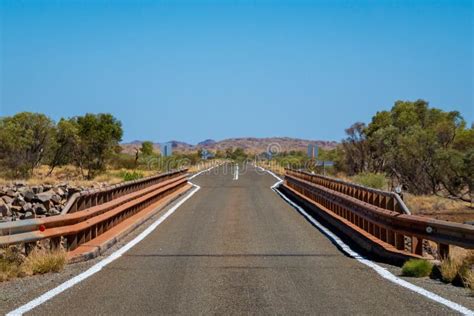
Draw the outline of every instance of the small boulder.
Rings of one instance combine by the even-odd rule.
[[[14,198],[12,205],[19,206],[23,206],[26,202],[21,195],[18,195],[18,196]]]
[[[53,195],[55,194],[54,191],[50,190],[49,191],[43,192],[36,195],[37,199],[38,200],[44,203],[52,199]]]
[[[24,219],[34,219],[35,217],[35,216],[34,212],[30,211],[28,211],[19,218]]]
[[[38,215],[42,215],[46,214],[47,210],[44,205],[40,204],[36,204],[34,207],[35,214]]]
[[[10,205],[12,204],[14,199],[6,195],[2,197],[2,199],[6,204],[10,204]]]
[[[54,192],[61,197],[63,197],[65,195],[65,191],[60,187],[57,187],[53,189]]]
[[[32,190],[35,194],[42,193],[43,191],[43,186],[34,186],[31,188]]]
[[[20,213],[22,211],[22,207],[20,206],[14,206],[16,205],[12,206],[11,205],[10,209],[14,215],[15,214]]]
[[[11,210],[9,205],[4,202],[4,201],[0,199],[0,215],[4,217],[9,216],[13,215],[12,214]]]
[[[59,215],[60,213],[60,211],[55,208],[51,208],[48,212],[48,215],[52,216]]]
[[[56,204],[60,204],[61,202],[61,198],[58,194],[54,194],[51,199],[51,201],[52,201]]]
[[[20,194],[18,193],[12,189],[8,189],[6,192],[6,195],[12,198],[14,198],[18,195]]]
[[[36,197],[36,196],[33,190],[28,190],[23,193],[23,197],[25,200],[26,201],[30,202],[34,200]]]
[[[31,211],[33,207],[31,203],[27,202],[28,203],[25,203],[22,207],[23,212]]]

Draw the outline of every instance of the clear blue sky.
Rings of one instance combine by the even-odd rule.
[[[426,99],[433,106],[460,111],[469,123],[474,121],[473,50],[473,1],[229,1],[39,1],[1,0],[0,115],[10,115],[22,111],[43,112],[56,119],[92,112],[110,112],[123,122],[125,142],[137,139],[159,141],[174,139],[195,143],[206,138],[285,136],[339,141],[344,135],[344,129],[356,121],[368,122],[377,110],[389,109],[396,99]]]

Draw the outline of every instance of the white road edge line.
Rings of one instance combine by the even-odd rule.
[[[440,304],[444,305],[462,314],[471,316],[474,315],[474,311],[471,310],[459,304],[444,298],[436,294],[402,279],[396,276],[383,267],[364,257],[352,249],[337,236],[310,215],[301,207],[292,201],[285,195],[276,188],[284,181],[269,170],[259,167],[263,171],[265,171],[275,177],[278,181],[270,188],[278,194],[288,203],[296,209],[308,220],[334,242],[347,254],[361,263],[371,268],[377,272],[377,274],[393,283],[408,289]]]
[[[112,262],[119,258],[126,252],[141,241],[151,233],[164,221],[178,209],[183,204],[197,192],[201,187],[188,181],[194,188],[190,193],[183,198],[152,224],[135,238],[119,249],[114,252],[110,255],[94,265],[87,270],[61,284],[29,302],[6,314],[7,316],[14,315],[22,315],[27,312],[28,312],[82,281],[93,275]],[[189,180],[202,173],[209,171],[218,166],[215,166],[197,173],[189,178]]]

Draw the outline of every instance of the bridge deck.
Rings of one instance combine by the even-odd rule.
[[[268,174],[262,175],[250,170],[235,180],[231,173],[224,174],[222,166],[217,174],[204,174],[191,180],[202,188],[151,234],[122,257],[107,266],[103,270],[33,310],[34,314],[158,314],[401,314],[451,314],[451,310],[389,282],[378,276],[374,271],[341,253],[331,242],[274,192],[269,188],[276,180]]]

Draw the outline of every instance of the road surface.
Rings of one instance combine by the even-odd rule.
[[[331,242],[270,188],[277,180],[269,174],[258,174],[251,166],[245,174],[243,168],[237,180],[234,174],[221,167],[214,173],[201,175],[191,180],[202,188],[145,239],[117,260],[108,265],[101,271],[36,308],[30,313],[45,315],[127,314],[160,314],[164,315],[229,314],[270,314],[274,315],[315,314],[364,314],[368,315],[391,314],[405,315],[416,314],[449,314],[454,312],[439,304],[382,279],[373,270],[340,252]]]

